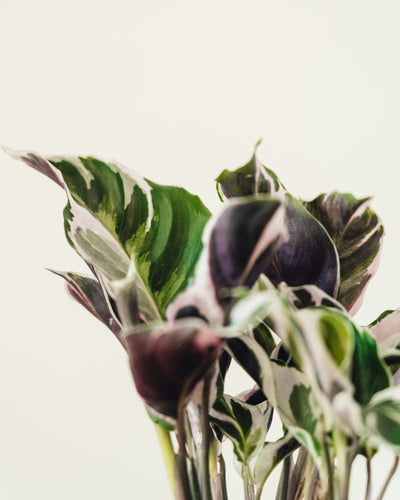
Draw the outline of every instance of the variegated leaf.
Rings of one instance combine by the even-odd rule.
[[[179,317],[193,315],[205,318],[211,325],[218,327],[227,322],[230,310],[237,298],[238,287],[242,287],[245,295],[245,289],[252,287],[260,275],[267,267],[286,238],[287,233],[284,222],[285,206],[281,201],[266,196],[235,199],[226,204],[220,214],[210,220],[205,229],[203,238],[204,248],[192,285],[181,294],[169,308],[166,315],[169,320]]]
[[[254,152],[253,156],[247,164],[233,171],[224,170],[217,178],[217,189],[221,199],[243,196],[256,195],[262,193],[267,193],[273,195],[279,195],[284,196],[285,189],[274,172],[262,164]]]
[[[390,338],[400,333],[400,308],[395,310],[388,310],[379,315],[379,317],[371,323],[368,327],[372,334],[379,344],[381,344],[387,340],[394,348],[397,344],[397,343],[390,342]]]
[[[255,154],[249,164],[234,171],[224,171],[217,179],[217,187],[222,196],[227,198],[261,194],[266,193],[279,193],[282,199],[286,196],[287,203],[286,220],[289,236],[288,240],[282,245],[275,259],[264,272],[271,280],[276,285],[283,281],[292,286],[297,286],[314,284],[335,298],[339,287],[339,260],[335,246],[324,227],[294,198],[287,193],[275,174],[261,165]]]
[[[289,455],[299,447],[299,442],[289,433],[274,442],[266,442],[263,447],[258,456],[254,466],[253,473],[257,490],[258,491],[263,488],[264,484],[274,469],[278,465]]]
[[[352,365],[352,379],[355,389],[354,397],[361,405],[365,406],[375,394],[389,387],[391,384],[390,376],[383,360],[379,355],[376,342],[367,330],[363,329],[355,329],[354,333],[355,343],[355,347]]]
[[[258,384],[271,404],[278,412],[283,423],[289,430],[292,436],[307,448],[317,464],[322,464],[322,443],[324,428],[323,412],[306,375],[295,368],[283,365],[272,360],[255,340],[246,336],[230,339],[227,343],[229,351],[236,360]]]
[[[93,315],[103,323],[115,334],[118,339],[123,345],[123,340],[121,332],[121,326],[110,302],[110,298],[106,296],[99,282],[87,276],[74,273],[50,270],[55,274],[64,278],[66,282],[67,290],[71,296],[82,305]]]
[[[285,240],[287,235],[284,223],[285,209],[280,201],[269,197],[262,196],[257,198],[252,197],[235,200],[229,203],[215,221],[210,233],[208,253],[210,272],[214,285],[218,291],[243,285],[250,288],[254,284],[258,277],[267,267],[274,255]]]
[[[228,395],[224,395],[216,400],[210,413],[211,421],[218,426],[221,431],[232,441],[235,454],[239,461],[243,463],[248,463],[258,452],[263,445],[266,436],[268,415],[264,414],[258,406],[247,404],[237,398],[232,397]]]
[[[179,187],[159,185],[143,178],[115,162],[107,162],[91,157],[59,157],[43,158],[31,152],[13,152],[12,156],[23,161],[51,178],[60,185],[64,184],[69,200],[64,212],[66,234],[70,243],[82,257],[110,281],[125,278],[133,258],[139,277],[148,293],[139,298],[146,303],[147,312],[152,310],[150,321],[162,317],[167,306],[178,293],[187,286],[202,248],[201,235],[210,213],[198,198]]]
[[[330,307],[345,311],[344,307],[336,300],[315,285],[306,285],[295,287],[289,287],[283,282],[278,286],[281,292],[290,302],[296,309],[301,309],[309,307],[317,307],[321,306]]]
[[[314,217],[322,223],[333,240],[338,250],[340,262],[340,274],[341,284],[338,299],[352,315],[360,308],[367,284],[376,271],[384,232],[381,220],[371,208],[369,198],[357,199],[351,194],[334,192],[327,194],[323,194],[311,201],[302,203]]]
[[[400,450],[400,387],[391,387],[375,394],[371,399],[365,411],[365,422],[368,429],[381,441],[392,446],[399,452]]]

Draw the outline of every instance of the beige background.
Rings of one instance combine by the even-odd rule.
[[[352,192],[359,197],[374,194],[374,206],[383,218],[387,232],[380,270],[370,287],[358,320],[367,324],[383,310],[400,306],[399,277],[400,229],[399,225],[400,39],[400,5],[398,1],[300,0],[287,1],[187,0],[112,1],[74,0],[0,0],[0,142],[12,148],[30,148],[43,153],[89,154],[117,159],[158,182],[179,184],[199,194],[212,210],[219,206],[212,181],[222,169],[238,167],[250,157],[254,143],[262,136],[261,159],[276,171],[291,192],[308,198],[333,189]],[[0,500],[110,500],[168,498],[168,488],[153,430],[133,389],[124,353],[109,332],[66,296],[62,282],[42,268],[84,271],[83,265],[64,240],[61,213],[65,201],[63,193],[47,179],[1,154],[0,212],[2,233],[1,243],[0,428]],[[374,461],[378,476],[388,469],[391,458],[385,454]],[[355,475],[351,499],[362,498],[361,472]],[[242,498],[239,481],[231,470],[232,500]],[[387,497],[395,499],[400,483],[398,476]]]

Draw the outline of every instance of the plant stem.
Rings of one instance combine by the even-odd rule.
[[[371,461],[369,457],[366,461],[366,472],[367,478],[365,496],[365,500],[370,500],[371,496]]]
[[[226,473],[225,462],[222,453],[218,455],[219,473],[221,488],[222,500],[228,500],[227,486],[226,481]]]
[[[159,425],[155,423],[154,425],[161,449],[164,461],[168,479],[171,491],[174,496],[175,493],[175,465],[174,452],[170,436],[170,432],[163,428]]]
[[[399,457],[400,456],[396,455],[393,465],[389,473],[377,498],[377,500],[382,500],[386,491],[386,490],[396,471],[399,464]]]
[[[245,500],[253,500],[256,498],[254,485],[249,468],[247,463],[243,463],[242,466],[242,474],[244,486],[244,492]]]
[[[289,488],[289,479],[291,468],[291,457],[289,456],[284,459],[281,475],[280,481],[279,482],[277,500],[289,500],[288,494]]]
[[[210,371],[205,377],[203,383],[202,405],[201,412],[202,441],[200,453],[200,484],[203,500],[212,500],[212,496],[210,478],[209,456],[210,452],[210,431],[208,409],[209,411],[209,401],[212,372]]]
[[[313,460],[310,454],[307,454],[307,459],[305,473],[304,495],[304,499],[307,500],[312,500],[311,495],[312,493],[311,488],[312,484],[313,466],[314,465]]]
[[[175,487],[175,500],[193,500],[188,474],[187,467],[187,460],[185,455],[179,452],[176,456],[176,469],[177,471]]]
[[[215,500],[227,500],[228,496],[227,495],[226,479],[225,468],[225,463],[222,454],[220,450],[220,445],[217,440],[212,438],[210,446],[210,470],[212,486],[213,497],[215,497]]]
[[[289,498],[295,498],[296,493],[302,482],[304,474],[307,457],[307,450],[302,446],[299,450],[296,462],[292,473],[290,479],[288,494]]]
[[[330,454],[329,446],[327,441],[326,434],[323,439],[323,446],[324,458],[327,472],[328,476],[328,488],[329,500],[334,500],[334,490],[335,488],[334,481],[333,466]]]

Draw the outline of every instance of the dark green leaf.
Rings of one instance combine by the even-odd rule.
[[[164,314],[167,306],[179,292],[185,288],[192,275],[202,248],[201,236],[206,222],[210,216],[209,212],[199,199],[179,187],[159,185],[145,179],[114,162],[107,162],[91,157],[55,157],[46,159],[29,152],[14,152],[12,155],[45,174],[61,185],[65,182],[68,198],[68,204],[64,212],[66,234],[69,242],[81,256],[109,280],[118,280],[124,278],[133,260],[143,286],[138,287],[140,307],[144,306],[149,320],[157,319]]]
[[[216,179],[218,192],[221,198],[227,198],[243,196],[247,196],[255,194],[264,193],[272,194],[283,193],[284,189],[278,178],[274,172],[260,163],[255,152],[249,163],[233,171],[224,170]]]
[[[210,416],[212,422],[218,426],[219,430],[229,438],[233,444],[235,454],[240,462],[247,463],[257,454],[264,442],[267,429],[267,421],[270,414],[263,413],[259,407],[245,403],[238,399],[227,395],[223,395],[217,399],[212,408]]]
[[[383,361],[378,354],[376,342],[367,330],[355,330],[355,347],[353,359],[352,381],[355,388],[354,398],[362,405],[366,405],[374,394],[390,386],[390,380],[387,369]]]

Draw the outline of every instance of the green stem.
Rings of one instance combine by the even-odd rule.
[[[324,460],[325,462],[328,479],[328,490],[329,500],[334,500],[334,494],[335,488],[334,479],[333,466],[330,453],[329,447],[326,436],[324,436],[323,441],[323,446]]]
[[[164,461],[168,479],[171,491],[174,496],[175,494],[175,461],[174,452],[170,436],[170,432],[163,428],[159,425],[155,423],[154,425],[161,449]]]
[[[244,492],[245,500],[253,500],[256,498],[254,485],[248,465],[249,464],[243,463],[242,466],[242,474],[244,486]]]

